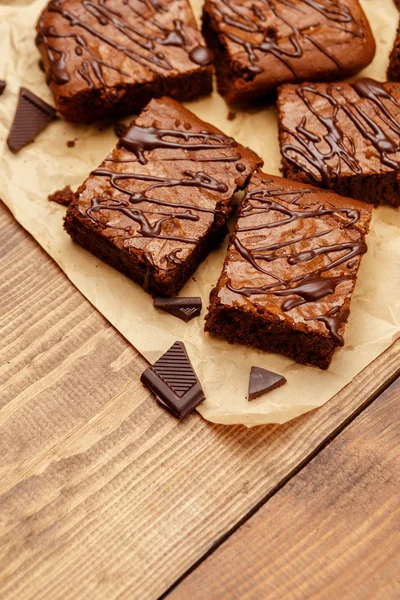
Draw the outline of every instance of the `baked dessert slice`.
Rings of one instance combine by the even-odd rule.
[[[232,236],[222,273],[216,288],[212,291],[209,310],[206,320],[206,331],[224,337],[230,342],[240,342],[263,350],[281,353],[300,363],[327,369],[335,350],[344,343],[343,334],[349,315],[350,303],[362,255],[368,250],[365,241],[371,217],[371,205],[339,196],[332,192],[257,172],[252,177],[240,211],[237,226]]]
[[[58,111],[64,119],[74,122],[91,122],[100,119],[138,112],[154,97],[168,95],[182,101],[187,101],[210,93],[212,89],[212,54],[207,48],[197,26],[188,0],[101,0],[51,0],[42,13],[37,24],[37,34],[36,43],[41,53],[48,83],[53,93]]]
[[[100,258],[125,274],[156,296],[174,296],[205,257],[225,236],[227,220],[231,210],[231,200],[236,190],[243,187],[252,172],[262,161],[257,155],[202,121],[170,97],[150,101],[138,119],[131,124],[115,148],[77,191],[74,201],[69,205],[65,220],[65,228],[74,240]]]
[[[371,62],[375,53],[375,42],[368,22],[358,0],[268,0],[206,0],[203,11],[203,35],[215,55],[218,86],[220,92],[228,102],[241,102],[265,96],[269,91],[286,82],[298,82],[306,80],[326,80],[341,79],[360,70]]]
[[[335,191],[340,194],[376,204],[384,202],[397,206],[400,202],[399,170],[400,166],[400,85],[395,83],[381,83],[365,78],[352,83],[305,83],[297,86],[288,84],[281,87],[278,92],[278,108],[279,130],[284,176],[304,182],[310,182]]]

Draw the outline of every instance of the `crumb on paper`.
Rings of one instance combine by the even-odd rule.
[[[75,146],[76,140],[75,138],[75,140],[71,140],[67,141],[66,145],[67,145],[68,148],[73,148]]]
[[[115,135],[119,138],[123,136],[125,133],[128,127],[122,122],[116,122],[114,126],[114,131]]]
[[[228,116],[227,114],[227,118],[229,121],[233,121],[236,117],[236,112],[232,111],[229,111]]]
[[[74,198],[74,194],[69,185],[66,185],[62,190],[58,190],[52,194],[48,195],[48,200],[59,204],[64,206],[68,206]]]

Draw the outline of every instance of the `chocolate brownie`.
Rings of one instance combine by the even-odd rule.
[[[51,0],[40,16],[37,26],[36,43],[42,56],[48,83],[54,95],[57,108],[64,119],[74,122],[92,122],[101,118],[116,117],[141,111],[151,98],[168,95],[184,102],[210,93],[212,89],[212,53],[208,50],[198,29],[188,0],[59,0]]]
[[[281,149],[283,160],[283,172],[286,177],[305,182],[311,182],[326,188],[330,188],[340,194],[375,204],[384,202],[398,206],[400,202],[400,185],[399,181],[400,161],[400,85],[395,83],[380,83],[374,80],[363,78],[354,83],[329,84],[325,83],[293,85],[283,85],[278,91],[278,113]]]
[[[203,34],[209,46],[215,54],[218,86],[220,92],[228,102],[241,102],[265,96],[269,91],[286,82],[341,79],[360,70],[371,62],[375,53],[375,42],[368,22],[358,0],[258,0],[206,0],[203,11]]]
[[[150,102],[136,121],[131,124],[112,152],[77,191],[75,199],[68,209],[64,226],[74,240],[157,296],[174,296],[208,253],[219,243],[226,233],[226,223],[231,210],[231,199],[236,190],[243,187],[253,170],[263,162],[258,156],[200,119],[169,97]]]
[[[225,337],[230,342],[241,342],[263,350],[282,353],[300,363],[312,365],[325,369],[329,367],[335,349],[343,344],[343,336],[361,257],[368,250],[365,241],[371,217],[371,205],[339,196],[332,192],[257,172],[252,177],[240,211],[238,222],[230,244],[220,280],[211,294],[211,302],[206,320],[206,331]]]

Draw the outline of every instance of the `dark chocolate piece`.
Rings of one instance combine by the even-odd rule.
[[[251,369],[248,392],[248,400],[251,401],[266,393],[271,391],[281,386],[287,382],[286,378],[274,372],[258,367],[252,367]]]
[[[283,85],[278,92],[278,112],[283,171],[286,177],[332,189],[341,195],[376,204],[384,202],[399,206],[400,200],[400,85],[395,83],[381,83],[369,78],[364,78],[352,83],[307,83],[300,85]]]
[[[360,70],[372,61],[375,53],[375,43],[367,18],[357,0],[270,0],[206,0],[203,10],[203,34],[214,53],[219,91],[228,102],[241,102],[263,97],[282,83],[318,80],[327,81],[341,79]]]
[[[5,80],[0,80],[0,97],[3,94],[6,87],[6,85],[7,85]]]
[[[173,345],[165,354],[142,374],[141,380],[154,394],[161,405],[165,407],[177,417],[182,418],[197,406],[206,399],[197,376],[192,366],[183,342],[176,341]]]
[[[59,204],[64,206],[68,206],[74,198],[74,193],[70,187],[71,186],[65,186],[62,190],[58,190],[52,194],[48,195],[48,200]]]
[[[211,302],[206,321],[206,331],[225,337],[230,342],[241,342],[268,351],[279,352],[303,364],[310,364],[324,369],[328,368],[335,350],[344,343],[343,335],[348,317],[350,304],[362,255],[368,250],[365,241],[371,217],[372,205],[339,196],[334,193],[297,182],[256,172],[252,177],[240,210],[237,226],[232,236],[221,277],[211,296]]]
[[[175,298],[154,298],[154,306],[186,322],[188,322],[201,314],[202,306],[202,301],[200,297],[179,297]]]
[[[151,101],[138,118],[128,128],[115,148],[78,190],[76,198],[67,211],[65,227],[75,241],[130,277],[155,297],[175,297],[203,259],[222,241],[226,234],[226,224],[232,208],[231,202],[235,191],[243,187],[251,173],[262,161],[255,154],[207,123],[203,122],[177,102],[168,97]]]
[[[12,153],[16,153],[25,146],[33,141],[38,134],[53,120],[56,118],[56,110],[38,97],[26,88],[21,88],[17,107],[13,122],[7,140],[7,144]]]
[[[137,113],[153,98],[168,95],[184,102],[209,94],[212,90],[212,53],[206,46],[197,26],[189,0],[51,0],[43,11],[38,21],[36,43],[41,53],[45,68],[47,81],[54,95],[56,106],[63,118],[75,122],[91,122],[102,119]]]

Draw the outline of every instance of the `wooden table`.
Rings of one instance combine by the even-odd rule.
[[[165,597],[169,600],[206,599],[400,599],[400,464],[400,378],[400,340],[325,406],[284,426],[268,426],[251,429],[213,425],[194,413],[181,424],[160,408],[138,380],[146,362],[72,286],[61,271],[1,205],[0,209],[1,333],[0,489],[0,598],[24,600],[139,599]]]

